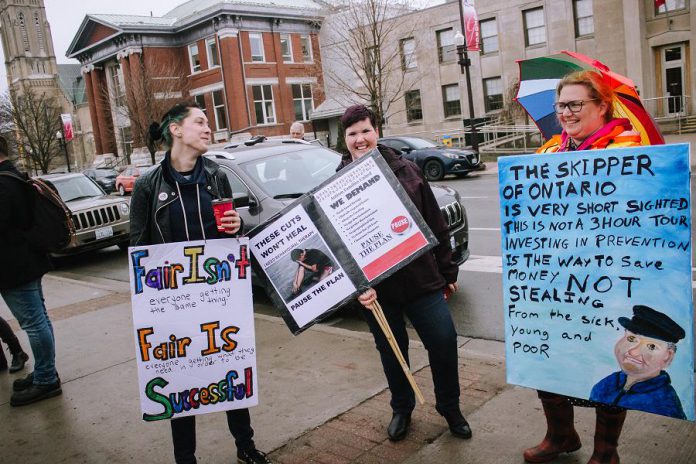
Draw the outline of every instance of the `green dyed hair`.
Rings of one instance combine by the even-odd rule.
[[[176,104],[164,114],[161,123],[153,122],[150,126],[149,131],[151,139],[156,142],[163,139],[168,148],[172,146],[173,137],[169,128],[170,124],[175,123],[179,123],[189,115],[192,108],[200,108],[194,101],[188,101]]]

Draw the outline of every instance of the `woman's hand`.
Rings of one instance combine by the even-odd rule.
[[[372,310],[371,305],[376,302],[377,298],[377,294],[375,290],[371,288],[368,289],[358,297],[358,301],[367,309]]]
[[[241,219],[238,212],[235,210],[227,210],[224,214],[220,221],[221,224],[225,230],[223,231],[227,234],[234,234],[238,232],[240,228],[241,224]]]

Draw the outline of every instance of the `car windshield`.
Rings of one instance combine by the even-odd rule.
[[[118,174],[118,172],[114,170],[109,170],[99,169],[95,171],[96,175],[96,178],[100,179],[103,178],[115,178]]]
[[[270,196],[278,199],[291,198],[297,198],[323,182],[334,174],[340,161],[340,155],[330,150],[319,148],[314,148],[255,160],[241,164],[242,169]]]
[[[407,143],[413,147],[413,149],[433,148],[438,146],[432,142],[428,140],[419,138],[411,137],[404,137],[403,140]]]
[[[104,192],[88,178],[85,176],[81,176],[77,177],[71,177],[60,179],[53,179],[50,181],[55,187],[63,201],[67,202],[79,199],[100,196],[104,195]]]

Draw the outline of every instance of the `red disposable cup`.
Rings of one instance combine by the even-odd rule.
[[[225,214],[225,212],[233,210],[233,199],[216,199],[212,201],[214,215],[216,222],[218,231],[223,232],[225,231],[221,221]]]

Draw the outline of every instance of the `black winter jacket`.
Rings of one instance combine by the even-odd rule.
[[[379,299],[386,302],[397,303],[407,302],[431,292],[441,290],[449,283],[457,282],[458,266],[452,260],[452,253],[450,248],[448,227],[430,186],[415,163],[403,158],[397,151],[383,145],[378,145],[378,149],[439,242],[437,246],[380,283],[375,287]],[[345,155],[342,159],[339,170],[352,162],[351,155]]]
[[[164,169],[168,169],[165,164],[169,158],[168,154],[158,166],[137,179],[134,188],[131,201],[130,224],[130,242],[132,246],[168,243],[173,242],[172,229],[170,222],[169,205],[178,200],[178,194],[175,187],[171,185],[165,180]],[[205,187],[214,198],[232,198],[232,194],[228,179],[217,163],[204,157],[202,159],[206,183]]]
[[[4,176],[0,176],[0,255],[2,259],[2,265],[0,265],[0,290],[12,289],[41,277],[52,268],[48,255],[35,249],[25,240],[23,231],[31,225],[32,217],[33,199],[32,192],[27,190],[30,186],[18,180]],[[0,163],[0,171],[10,172],[23,177],[10,161],[6,160]]]

